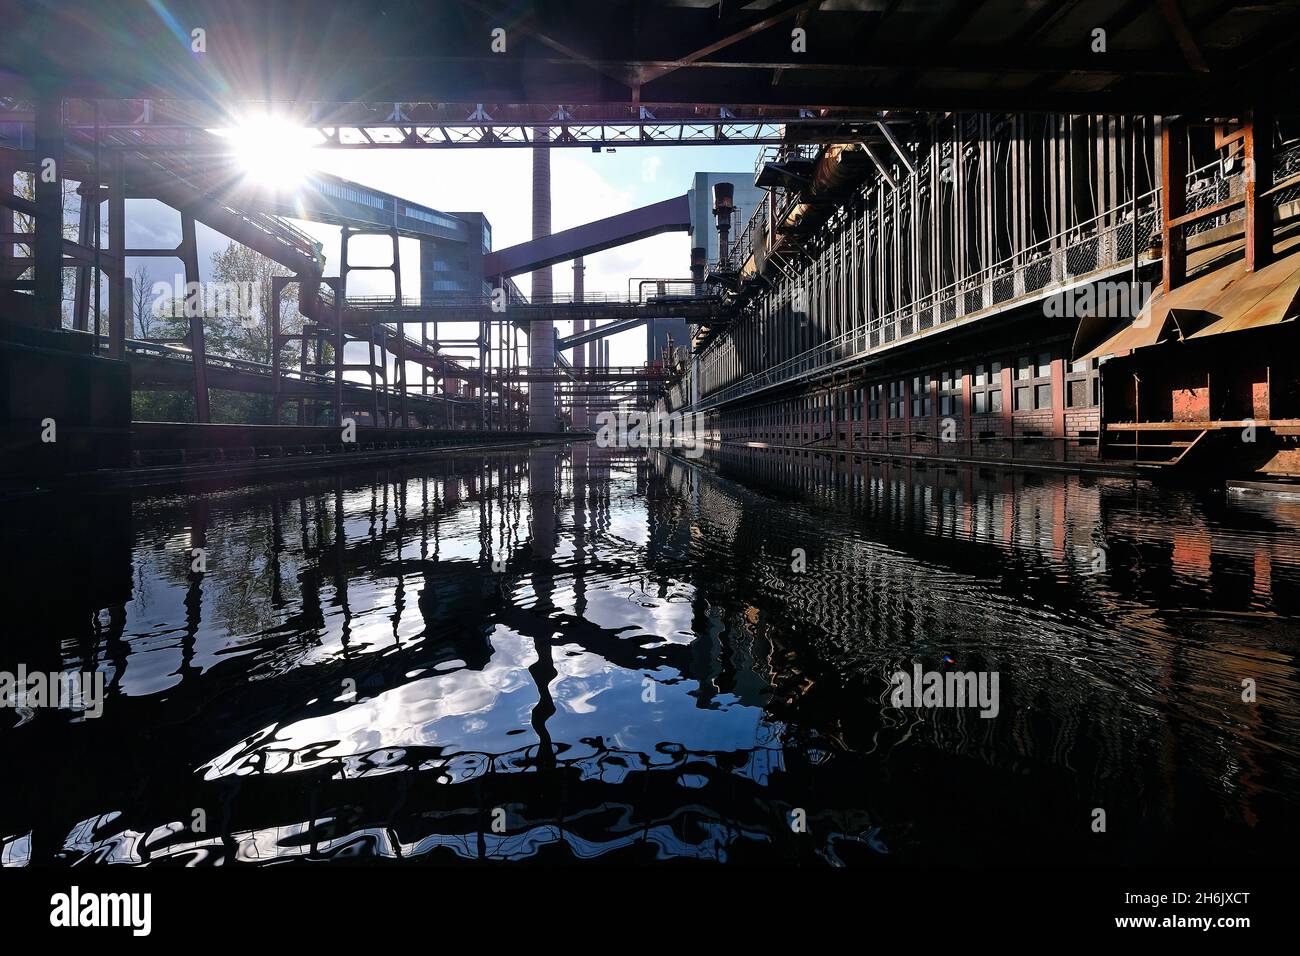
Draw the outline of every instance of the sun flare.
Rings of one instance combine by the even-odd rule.
[[[215,131],[229,142],[242,174],[249,183],[278,190],[289,189],[301,183],[309,171],[315,167],[314,149],[321,141],[320,135],[313,129],[299,127],[286,120],[271,116],[243,117],[236,126]]]

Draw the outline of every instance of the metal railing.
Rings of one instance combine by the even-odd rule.
[[[1055,292],[1067,284],[1094,279],[1133,261],[1135,250],[1140,261],[1153,261],[1151,256],[1142,257],[1162,224],[1159,188],[1138,198],[1135,228],[1133,204],[1128,203],[1034,245],[1009,258],[888,313],[871,317],[863,326],[815,346],[783,362],[704,396],[694,407],[702,410],[853,361],[900,341],[922,335],[935,328],[1007,304],[1029,302]],[[1188,211],[1194,211],[1241,194],[1245,182],[1239,170],[1225,176],[1218,160],[1188,174]],[[1275,183],[1300,168],[1300,143],[1277,156]],[[1242,218],[1240,207],[1197,223],[1200,232]],[[684,396],[690,392],[689,374],[682,386]],[[711,356],[707,352],[701,362],[701,372]]]
[[[653,287],[642,288],[638,293],[618,292],[584,292],[580,299],[569,293],[555,293],[542,296],[535,295],[521,302],[509,303],[509,307],[544,308],[549,306],[618,305],[637,306],[656,302],[693,301],[719,297],[715,290],[698,293],[692,290],[675,286],[661,294]],[[373,296],[349,296],[346,301],[347,308],[361,311],[422,310],[492,308],[494,300],[490,294],[460,293],[442,293],[425,300],[417,298],[406,298],[396,301],[391,297]],[[329,304],[333,305],[333,296],[322,286],[322,298]]]
[[[189,349],[181,346],[127,338],[124,344],[127,354],[148,355],[188,365],[193,364],[193,352]],[[244,372],[269,378],[274,371],[271,365],[238,358],[210,354],[205,357],[207,366]],[[280,371],[280,378],[325,387],[333,387],[334,376],[282,367]],[[350,393],[362,392],[368,395],[373,392],[399,397],[402,390],[395,386],[373,385],[344,378],[343,388]],[[434,396],[408,390],[407,395],[409,400],[451,401],[461,404],[477,404],[477,400],[446,396]],[[102,335],[98,344],[100,352],[108,351],[109,343]]]
[[[708,408],[856,359],[899,341],[927,333],[933,329],[1012,302],[1027,302],[1051,293],[1069,283],[1091,278],[1133,261],[1135,237],[1139,258],[1160,224],[1155,192],[1140,197],[1135,230],[1131,208],[1106,214],[1027,248],[1018,254],[885,314],[873,316],[862,326],[813,347],[769,369],[721,389],[701,399],[696,408]]]

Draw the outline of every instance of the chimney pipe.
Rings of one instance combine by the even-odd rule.
[[[727,182],[720,182],[713,185],[714,201],[713,212],[716,218],[716,226],[719,238],[719,264],[724,269],[729,266],[729,253],[731,218],[734,211],[734,184]]]
[[[691,258],[690,271],[693,281],[695,294],[702,294],[707,265],[707,249],[703,247],[692,247],[691,252]]]

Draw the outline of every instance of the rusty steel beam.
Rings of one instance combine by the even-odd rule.
[[[1245,196],[1245,259],[1248,269],[1252,271],[1267,265],[1274,260],[1273,237],[1273,204],[1264,194],[1274,181],[1273,139],[1274,120],[1270,113],[1257,110],[1248,115],[1244,128]]]

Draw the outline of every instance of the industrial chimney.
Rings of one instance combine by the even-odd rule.
[[[719,238],[719,255],[718,260],[721,267],[725,269],[729,266],[729,252],[731,219],[734,212],[734,185],[729,182],[719,182],[713,186],[714,200],[713,212],[716,218],[716,226]]]

